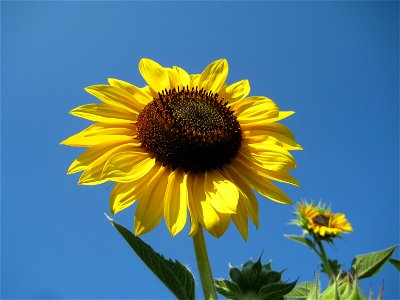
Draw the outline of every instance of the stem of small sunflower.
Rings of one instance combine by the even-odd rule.
[[[213,277],[211,271],[210,265],[206,248],[202,227],[199,225],[197,232],[193,238],[193,242],[195,251],[198,268],[203,289],[204,296],[206,300],[215,300],[217,299],[215,290],[214,285]]]
[[[315,239],[320,250],[320,253],[318,253],[320,257],[323,262],[326,272],[328,275],[330,283],[333,283],[335,276],[332,269],[321,241],[317,238]]]

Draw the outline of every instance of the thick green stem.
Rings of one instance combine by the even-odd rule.
[[[323,262],[326,272],[328,275],[330,283],[333,283],[335,276],[334,272],[332,271],[330,263],[328,259],[325,251],[321,241],[318,239],[316,239],[316,241],[319,247],[320,251],[319,255],[321,259]]]
[[[217,300],[213,279],[207,253],[202,227],[200,225],[196,234],[193,238],[193,242],[195,251],[198,268],[203,289],[204,296],[206,300]]]

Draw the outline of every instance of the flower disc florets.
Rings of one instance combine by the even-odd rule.
[[[142,142],[142,147],[152,154],[157,160],[174,169],[181,167],[184,171],[198,173],[218,169],[231,162],[239,152],[242,137],[239,123],[233,113],[222,100],[218,100],[218,95],[204,90],[183,88],[182,90],[165,90],[142,110],[137,120],[138,138]]]

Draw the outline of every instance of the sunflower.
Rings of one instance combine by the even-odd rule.
[[[252,189],[274,201],[281,203],[292,203],[287,195],[274,185],[271,180],[297,185],[299,184],[287,171],[296,167],[295,160],[288,150],[301,150],[290,130],[277,122],[293,114],[293,111],[281,111],[273,101],[263,96],[247,97],[250,91],[249,81],[243,80],[227,86],[228,64],[225,59],[218,60],[207,66],[201,74],[189,74],[180,67],[165,68],[151,59],[142,59],[139,64],[139,71],[148,85],[141,88],[119,79],[109,79],[107,84],[89,86],[85,90],[103,102],[84,105],[73,109],[70,113],[75,116],[94,121],[93,125],[63,141],[64,145],[89,148],[69,166],[68,174],[82,171],[78,184],[95,185],[110,181],[115,183],[110,199],[110,211],[116,213],[137,202],[134,221],[135,235],[147,233],[156,227],[164,217],[168,229],[173,236],[180,232],[190,217],[190,236],[195,235],[200,224],[215,237],[220,237],[226,230],[232,219],[245,240],[248,233],[248,216],[258,228],[258,203]]]
[[[329,208],[325,208],[321,203],[316,206],[311,203],[303,202],[305,203],[298,203],[298,208],[296,212],[298,219],[293,222],[303,228],[309,233],[320,239],[327,239],[329,240],[334,237],[338,236],[343,233],[347,233],[353,231],[351,224],[347,220],[345,214],[341,213],[333,214]]]

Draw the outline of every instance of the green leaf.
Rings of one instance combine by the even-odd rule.
[[[390,258],[393,253],[397,247],[396,245],[389,248],[379,251],[369,253],[360,255],[357,255],[354,259],[352,263],[352,270],[353,274],[359,279],[370,277],[380,272],[380,271],[383,266]]]
[[[236,299],[237,295],[241,293],[240,287],[235,283],[228,280],[218,279],[214,280],[214,282],[217,292],[228,299]]]
[[[306,299],[311,290],[315,289],[315,284],[311,282],[304,282],[294,288],[291,292],[286,295],[285,296],[286,299]]]
[[[259,295],[261,299],[270,299],[274,297],[281,296],[283,296],[289,293],[295,287],[297,280],[291,283],[275,283],[267,285],[260,289]]]
[[[284,234],[285,237],[295,241],[303,244],[309,247],[315,251],[317,252],[317,251],[313,242],[309,239],[305,237],[296,235],[290,235]]]
[[[400,260],[396,260],[396,259],[391,258],[390,257],[389,262],[393,264],[392,265],[396,267],[396,269],[400,271]]]
[[[179,262],[168,259],[154,251],[151,247],[124,227],[115,222],[109,217],[106,215],[109,220],[112,224],[129,244],[135,252],[146,265],[161,281],[178,299],[195,299],[195,285],[193,276],[189,270]]]

